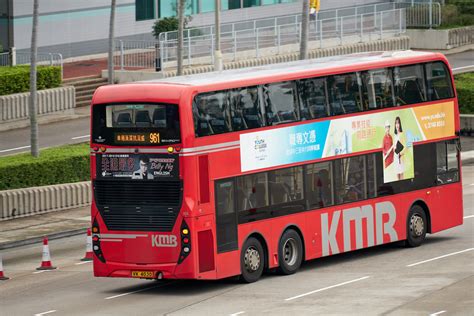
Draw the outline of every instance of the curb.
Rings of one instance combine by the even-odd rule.
[[[2,243],[0,245],[0,250],[3,250],[28,245],[39,243],[42,243],[43,241],[44,236],[37,236],[39,237],[34,237],[22,240],[10,242]],[[80,228],[82,229],[78,229],[69,231],[65,231],[57,233],[49,234],[47,235],[49,240],[54,240],[69,237],[83,234],[87,232],[87,228]]]

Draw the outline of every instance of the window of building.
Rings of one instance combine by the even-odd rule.
[[[332,76],[328,78],[329,101],[332,115],[338,115],[357,112],[362,110],[360,98],[360,87],[357,73],[350,73],[346,74]]]
[[[249,7],[260,6],[260,0],[243,0],[243,7],[245,8]]]
[[[258,91],[258,87],[246,87],[248,88],[235,89],[230,92],[231,98],[231,121],[233,130],[241,130],[262,127],[264,126],[263,115],[259,104]]]
[[[196,132],[198,136],[204,136],[224,133],[232,131],[232,127],[230,118],[228,102],[228,93],[224,91],[219,92],[213,92],[196,96],[195,101],[193,104],[193,113]]]
[[[300,115],[303,120],[308,119],[312,119],[324,117],[328,116],[327,100],[326,95],[326,78],[315,78],[313,79],[302,80],[298,81],[299,93],[301,102],[300,107]]]
[[[228,180],[216,181],[216,223],[217,233],[216,231],[218,250],[220,252],[237,249],[237,219],[235,211],[234,194],[234,183],[232,179]]]
[[[334,203],[333,199],[332,166],[332,162],[323,162],[321,163],[311,164],[306,166],[306,172],[305,170],[306,178],[306,185],[307,191],[306,195],[309,206],[309,208],[321,208],[333,205]]]
[[[191,15],[199,13],[199,0],[186,0],[185,5],[185,16]],[[207,2],[205,1],[204,1],[202,2]]]
[[[392,70],[388,68],[366,71],[362,73],[364,107],[364,109],[371,109],[391,107],[395,105],[394,98],[394,92],[392,80]]]
[[[241,7],[241,1],[239,0],[222,0],[221,5],[221,9],[224,10],[240,9]]]
[[[153,19],[155,18],[155,0],[136,0],[135,3],[136,15],[136,19],[137,21]]]
[[[171,17],[177,16],[177,3],[176,1],[164,0],[158,0],[159,2],[159,16],[160,18]]]
[[[413,65],[394,68],[394,73],[395,93],[397,105],[402,105],[418,103],[422,102],[427,101],[426,97],[426,93],[423,66],[424,65],[419,64]]]
[[[264,85],[263,88],[263,92],[265,103],[265,110],[267,125],[275,125],[297,121],[298,119],[298,113],[295,101],[295,93],[294,82],[290,81],[286,82]]]
[[[213,12],[215,11],[215,1],[201,1],[200,12],[200,13]]]
[[[436,100],[448,98],[453,98],[453,91],[450,76],[445,64],[441,62],[435,62],[426,64],[426,68],[428,91],[428,100]]]

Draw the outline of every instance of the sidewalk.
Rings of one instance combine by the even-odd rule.
[[[81,234],[85,234],[87,228],[90,227],[90,207],[84,207],[82,208],[72,209],[27,217],[4,221],[0,222],[0,250],[10,248],[41,242],[43,237],[47,236],[51,239],[56,239]],[[462,150],[462,165],[474,164],[474,137],[461,137]]]
[[[48,236],[50,240],[81,234],[85,234],[87,228],[91,226],[90,219],[90,207],[85,207],[81,208],[73,209],[62,211],[54,212],[15,219],[0,222],[0,250],[10,248],[41,242],[44,236]]]

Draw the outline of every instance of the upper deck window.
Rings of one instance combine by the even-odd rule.
[[[228,93],[225,91],[209,93],[198,95],[195,99],[195,103],[193,106],[195,129],[199,136],[204,136],[223,133],[232,131],[229,109]]]
[[[453,97],[454,93],[451,81],[451,76],[445,64],[440,61],[429,63],[424,63],[368,70],[356,72],[272,83],[262,84],[258,86],[246,87],[203,93],[195,97],[193,107],[195,133],[197,137],[270,126],[298,121],[314,119],[419,103]]]
[[[275,125],[297,121],[299,116],[298,113],[295,100],[296,91],[294,82],[289,81],[273,84],[263,85],[263,91],[265,103],[265,108],[267,123],[267,125]]]
[[[93,142],[102,144],[115,145],[161,145],[177,143],[180,141],[180,133],[178,107],[174,105],[154,104],[115,104],[113,105],[95,105],[93,112]]]
[[[394,68],[395,94],[397,101],[397,105],[402,105],[418,103],[422,102],[427,101],[426,94],[423,66],[422,64],[417,64],[415,65],[396,67]]]
[[[300,96],[300,112],[302,120],[309,119],[313,119],[328,116],[326,85],[326,78],[310,78],[312,79],[300,80],[298,83],[298,89]]]
[[[359,74],[355,73],[350,73],[346,74],[332,76],[328,78],[328,86],[331,111],[331,115],[337,115],[358,112],[362,110],[360,96]]]
[[[448,98],[453,98],[453,91],[450,78],[449,73],[445,64],[441,62],[435,62],[426,64],[426,68],[428,91],[428,96],[429,100],[436,100]]]

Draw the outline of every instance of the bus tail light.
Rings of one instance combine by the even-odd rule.
[[[98,224],[96,220],[94,220],[94,222],[92,226],[92,232],[93,236],[92,237],[93,251],[96,256],[101,262],[105,263],[105,259],[101,250],[100,237],[100,232]]]
[[[182,263],[186,257],[190,254],[191,250],[191,240],[190,231],[188,226],[184,220],[183,219],[180,231],[181,239],[181,249],[178,261],[178,264]]]

